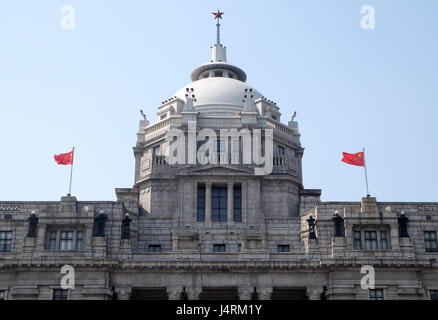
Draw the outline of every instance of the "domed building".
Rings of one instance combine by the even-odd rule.
[[[190,83],[182,88],[158,107],[158,121],[152,125],[145,117],[140,122],[134,154],[135,158],[135,182],[132,188],[116,188],[117,201],[79,201],[69,194],[57,202],[0,202],[0,299],[262,299],[286,300],[305,299],[438,299],[438,266],[437,261],[438,203],[412,203],[379,202],[369,195],[356,202],[324,202],[320,201],[321,189],[304,189],[301,166],[303,154],[297,122],[294,116],[285,124],[277,104],[246,83],[247,75],[243,70],[227,61],[226,48],[220,43],[218,22],[218,40],[211,48],[210,61],[192,70]],[[67,270],[74,270],[74,287],[62,280],[68,274]],[[362,280],[368,275],[368,283]]]

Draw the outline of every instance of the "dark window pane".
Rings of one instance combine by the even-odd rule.
[[[226,252],[226,245],[224,244],[214,244],[213,247],[213,252]]]
[[[242,220],[242,213],[241,209],[242,205],[241,196],[241,185],[234,185],[233,189],[234,213],[234,221],[237,222],[241,222]]]
[[[377,250],[378,246],[377,237],[377,232],[375,231],[365,231],[365,246],[366,250]]]
[[[83,233],[82,231],[78,231],[76,237],[76,250],[82,250],[83,248]]]
[[[362,249],[361,236],[361,232],[359,231],[354,231],[354,249],[356,250],[360,250]]]
[[[53,300],[67,300],[68,296],[68,290],[66,289],[54,289],[53,292]]]
[[[433,300],[438,300],[438,290],[431,290],[430,293],[430,299]]]
[[[148,248],[148,252],[161,252],[161,245],[149,245]]]
[[[278,245],[277,247],[277,251],[280,252],[290,252],[290,245]]]
[[[227,189],[228,188],[224,187],[213,186],[212,189],[212,221],[217,222],[223,222],[227,221]]]
[[[198,186],[197,201],[197,221],[201,222],[205,221],[205,187],[204,185],[200,185]]]
[[[61,231],[60,234],[60,240],[59,249],[63,251],[66,251],[73,250],[73,231]]]
[[[427,231],[424,233],[425,243],[425,247],[427,252],[438,252],[438,246],[436,232],[434,231]]]
[[[10,252],[12,248],[12,231],[1,231],[0,234],[0,252]]]
[[[383,300],[383,289],[370,289],[369,294],[370,292],[370,300]]]

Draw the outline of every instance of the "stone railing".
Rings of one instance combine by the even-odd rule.
[[[153,155],[152,160],[152,164],[155,165],[163,165],[167,166],[168,164],[164,155]]]
[[[287,167],[288,165],[288,157],[283,155],[281,156],[274,156],[273,159],[273,166],[276,167]]]
[[[146,128],[145,130],[145,134],[148,135],[155,132],[167,127],[169,127],[171,123],[171,119],[169,118],[165,120],[157,123]]]
[[[268,126],[269,126],[287,135],[292,136],[293,136],[293,130],[287,126],[278,122],[274,121],[270,119],[267,119],[267,122]]]

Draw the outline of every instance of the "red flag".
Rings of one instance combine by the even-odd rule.
[[[344,159],[340,160],[348,164],[353,165],[360,166],[364,166],[364,152],[360,152],[353,154],[351,154],[343,152],[343,158]]]
[[[55,161],[60,165],[66,165],[73,164],[73,160],[74,150],[73,150],[70,152],[57,155],[54,156]]]

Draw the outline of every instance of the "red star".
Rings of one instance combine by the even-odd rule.
[[[213,12],[212,14],[214,15],[214,19],[222,19],[222,14],[223,16],[224,12],[220,12],[218,9],[217,13]]]

